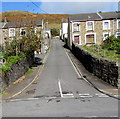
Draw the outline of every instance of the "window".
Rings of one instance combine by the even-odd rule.
[[[117,38],[120,38],[120,32],[117,32],[116,35]]]
[[[109,30],[110,28],[110,20],[107,20],[103,21],[103,30]]]
[[[73,32],[81,31],[80,30],[80,23],[73,23]]]
[[[14,37],[15,35],[15,28],[9,28],[9,37]]]
[[[87,31],[90,30],[94,30],[94,21],[87,21],[86,23],[86,27]]]
[[[120,29],[120,20],[118,20],[117,23],[117,29]]]
[[[103,35],[103,40],[106,40],[110,35],[110,33],[108,32],[104,32]]]
[[[26,33],[25,29],[21,28],[20,31],[20,36],[25,36],[26,34]]]
[[[82,45],[81,44],[81,37],[78,35],[74,35],[74,43]]]
[[[89,33],[88,35],[88,32],[85,36],[85,43],[88,44],[95,44],[96,42],[96,34],[94,33]]]

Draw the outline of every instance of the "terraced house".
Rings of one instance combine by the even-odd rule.
[[[72,47],[72,43],[74,43],[80,45],[86,45],[97,44],[101,44],[107,37],[111,35],[115,35],[116,37],[120,37],[120,12],[99,12],[97,13],[78,14],[69,16],[68,21],[68,39],[67,44],[71,49]]]
[[[1,34],[0,36],[1,40],[0,45],[4,48],[8,46],[12,40],[17,39],[23,38],[21,37],[24,36],[28,33],[28,26],[31,30],[31,33],[35,33],[34,34],[38,33],[38,36],[40,32],[38,31],[41,31],[43,28],[43,20],[35,20],[33,21],[26,21],[12,22],[8,22],[0,23],[0,34]]]

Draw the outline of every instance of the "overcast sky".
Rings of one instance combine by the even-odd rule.
[[[83,0],[75,0],[74,1],[76,2],[72,2],[73,0],[69,0],[65,0],[62,2],[57,1],[55,2],[54,2],[55,0],[24,0],[25,1],[23,2],[22,2],[23,0],[18,0],[14,2],[14,0],[3,0],[2,5],[2,11],[10,11],[17,10],[24,11],[28,11],[36,13],[41,13],[58,14],[73,14],[86,13],[102,11],[102,12],[117,11],[118,9],[118,0],[103,0],[105,1],[101,0],[96,0],[100,2],[94,2],[94,0],[84,0],[84,2],[81,1]],[[67,1],[68,1],[70,2],[64,2]],[[63,1],[64,0],[62,0],[59,1]]]

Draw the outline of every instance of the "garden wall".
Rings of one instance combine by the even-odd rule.
[[[19,78],[24,75],[24,74],[29,68],[29,64],[27,60],[21,60],[17,63],[12,65],[12,67],[10,71],[4,72],[3,73],[3,78],[4,84],[5,82],[8,86],[10,84]]]
[[[99,57],[78,46],[75,46],[73,43],[72,47],[72,51],[75,56],[80,60],[87,70],[95,75],[106,82],[114,86],[118,86],[118,65],[117,67],[116,62],[112,61],[102,58]]]

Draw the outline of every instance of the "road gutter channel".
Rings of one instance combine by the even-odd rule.
[[[68,54],[65,48],[64,47],[64,52],[65,50],[66,54],[68,57],[71,63],[79,77],[84,79],[87,83],[98,91],[110,97],[120,100],[119,95],[117,96],[113,96],[115,95],[109,94],[109,93],[104,91],[104,90],[101,89],[96,87],[92,82],[85,78],[83,76],[77,65],[76,65],[70,56],[69,53]]]

